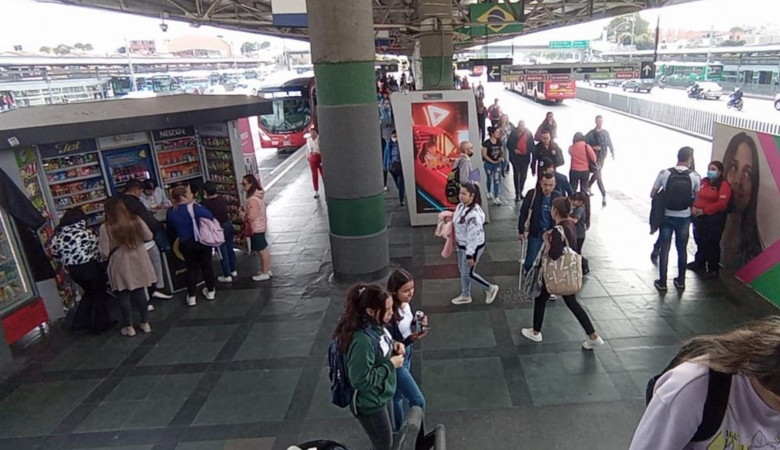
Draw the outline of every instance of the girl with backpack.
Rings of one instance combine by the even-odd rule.
[[[252,174],[244,176],[242,183],[242,188],[246,194],[246,206],[240,209],[239,214],[240,219],[249,224],[251,231],[250,238],[251,250],[257,252],[261,261],[261,269],[257,274],[252,277],[252,281],[265,281],[270,280],[273,276],[271,269],[271,256],[268,247],[268,243],[265,235],[267,228],[267,219],[266,204],[264,198],[265,193],[256,177]]]
[[[172,190],[171,195],[174,206],[167,211],[167,224],[174,229],[179,240],[179,249],[183,257],[187,271],[186,275],[188,296],[186,301],[188,306],[197,306],[197,285],[199,281],[199,270],[203,275],[206,286],[202,291],[207,300],[215,300],[215,276],[212,264],[212,249],[202,244],[195,239],[195,228],[200,218],[214,219],[213,214],[206,208],[194,201],[194,197],[188,186],[178,186]]]
[[[568,198],[560,197],[552,201],[551,215],[556,226],[544,234],[544,243],[548,258],[555,261],[562,257],[567,247],[572,248],[570,243],[577,243],[576,225],[570,220],[571,210],[571,203]],[[581,346],[588,351],[605,344],[604,340],[596,333],[593,325],[587,313],[577,301],[576,295],[564,295],[563,298],[567,306],[574,315],[588,336],[587,340]],[[550,295],[543,280],[541,294],[535,299],[533,321],[533,328],[523,328],[520,333],[526,338],[537,343],[541,343],[543,339],[541,331],[546,308]]]
[[[472,303],[471,290],[471,282],[475,283],[486,292],[486,304],[491,304],[495,299],[499,291],[499,287],[488,282],[481,276],[475,272],[476,266],[484,251],[486,243],[484,228],[485,215],[481,207],[481,193],[477,184],[467,183],[461,186],[459,197],[460,202],[456,208],[453,218],[457,248],[458,266],[461,277],[461,295],[450,301],[455,305],[463,305]]]
[[[393,319],[393,298],[382,286],[359,283],[352,286],[348,293],[342,314],[337,324],[333,338],[337,342],[339,352],[343,355],[348,379],[356,394],[350,408],[371,441],[373,450],[390,450],[393,443],[393,398],[395,394],[397,381],[397,370],[403,366],[405,349],[402,343],[394,343],[385,325]]]
[[[398,431],[403,423],[405,414],[403,399],[408,401],[410,408],[416,406],[425,409],[425,399],[410,371],[412,344],[427,335],[427,318],[423,316],[419,324],[411,305],[411,301],[414,295],[415,284],[412,275],[404,269],[397,269],[389,276],[387,288],[393,299],[393,315],[388,327],[392,338],[397,342],[403,343],[406,349],[403,366],[397,369],[397,387],[393,402],[395,425],[394,431]],[[424,331],[414,331],[418,329],[424,328]]]
[[[649,403],[634,435],[630,450],[664,449],[669,450],[704,450],[714,448],[776,449],[780,427],[780,326],[780,316],[770,316],[722,334],[697,337],[686,343],[671,365],[653,384],[653,379],[648,386]]]
[[[724,165],[719,161],[712,161],[708,167],[707,177],[702,180],[701,188],[694,202],[692,211],[693,219],[693,235],[697,246],[697,250],[694,261],[687,266],[690,271],[705,270],[708,278],[718,278],[720,266],[721,240],[725,228],[728,208],[732,193],[731,186],[724,176]]]

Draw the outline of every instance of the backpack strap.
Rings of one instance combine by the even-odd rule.
[[[707,395],[703,412],[702,421],[696,433],[692,438],[692,442],[698,442],[707,441],[715,435],[722,425],[728,406],[730,395],[732,375],[709,369],[709,377]]]
[[[375,354],[379,355],[380,353],[381,346],[380,342],[381,338],[372,327],[365,327],[362,331],[369,337],[373,344],[375,350]]]

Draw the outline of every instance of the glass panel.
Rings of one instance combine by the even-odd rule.
[[[21,254],[15,240],[15,234],[4,211],[0,211],[0,313],[10,310],[31,297],[32,292],[30,282],[25,269],[21,264],[20,258],[22,258]]]
[[[273,101],[273,114],[260,115],[260,123],[268,132],[275,133],[281,131],[301,131],[311,123],[311,117],[310,102],[308,98],[302,97],[294,98],[278,99]]]

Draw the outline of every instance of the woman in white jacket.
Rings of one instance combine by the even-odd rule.
[[[488,282],[481,276],[475,272],[476,265],[484,252],[486,241],[484,229],[485,215],[481,207],[481,197],[478,184],[467,183],[462,185],[459,194],[460,202],[456,208],[453,219],[457,247],[458,265],[461,276],[461,295],[453,299],[452,303],[456,305],[468,304],[472,302],[470,289],[472,281],[486,292],[486,303],[491,304],[495,299],[499,291],[499,287]]]

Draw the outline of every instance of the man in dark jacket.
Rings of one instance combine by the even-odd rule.
[[[532,174],[536,174],[538,169],[539,161],[546,158],[555,163],[555,167],[563,166],[565,162],[563,154],[561,149],[552,139],[551,133],[548,131],[543,131],[541,134],[541,140],[536,145],[532,157],[531,168]]]
[[[556,182],[554,174],[543,172],[535,189],[530,190],[522,203],[518,223],[519,240],[528,240],[527,250],[524,267],[526,272],[531,269],[543,244],[543,234],[555,225],[551,215],[552,201],[555,197],[554,193]]]
[[[515,203],[520,202],[523,198],[523,192],[528,173],[528,169],[531,159],[531,155],[535,152],[535,147],[533,137],[530,132],[525,126],[525,122],[521,120],[508,138],[507,143],[507,147],[509,154],[509,158],[513,168],[515,193]]]
[[[548,158],[543,158],[539,163],[538,173],[541,174],[548,173],[554,176],[556,183],[554,191],[554,198],[561,197],[571,197],[574,193],[574,192],[568,179],[564,174],[558,173],[552,161]]]
[[[608,151],[614,160],[614,147],[612,143],[611,138],[607,130],[603,129],[603,120],[602,116],[596,116],[596,128],[590,131],[586,136],[586,142],[593,148],[596,153],[599,170],[593,173],[589,182],[589,187],[597,182],[603,198],[602,203],[606,207],[606,193],[602,178],[602,173],[607,157]]]
[[[143,189],[143,184],[140,180],[132,179],[125,186],[125,194],[120,196],[129,212],[139,217],[147,226],[155,237],[164,231],[162,225],[155,219],[150,211],[146,209],[140,199]],[[149,298],[172,299],[171,295],[165,294],[162,290],[165,286],[162,267],[161,252],[154,240],[144,244],[154,267],[157,278],[157,283],[149,287]],[[150,304],[149,306],[150,311],[154,309]]]

